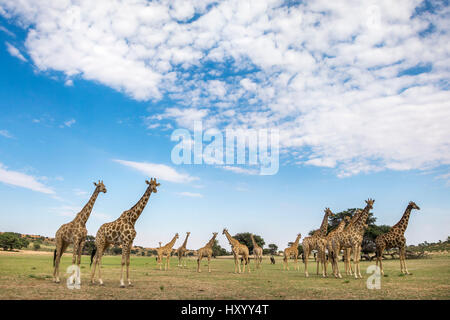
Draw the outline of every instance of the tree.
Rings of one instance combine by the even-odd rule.
[[[270,252],[270,254],[275,255],[277,253],[278,247],[276,244],[270,244],[268,245]]]
[[[221,256],[228,255],[228,252],[218,244],[218,240],[215,239],[214,242],[212,249],[214,258],[215,257],[217,256]]]
[[[33,244],[33,249],[36,251],[38,251],[41,247],[39,243],[35,242]]]
[[[253,251],[253,243],[251,239],[251,233],[246,232],[244,233],[239,233],[235,235],[234,234],[234,238],[240,242],[240,243],[245,244],[248,248],[250,253],[254,252]],[[256,243],[261,247],[263,247],[265,243],[265,242],[261,236],[257,235],[253,235]]]
[[[17,233],[10,232],[6,232],[0,235],[0,247],[4,248],[3,249],[3,250],[7,250],[20,249],[24,247],[28,247],[29,243],[29,241],[23,238],[21,238],[21,235]]]
[[[95,237],[90,235],[87,235],[85,244],[84,245],[82,250],[82,254],[85,255],[90,255],[93,250],[94,250],[95,246]]]

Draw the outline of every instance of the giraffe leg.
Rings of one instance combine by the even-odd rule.
[[[83,247],[84,249],[85,240],[82,240],[80,243],[78,250],[77,263],[78,266],[80,266],[81,262],[81,258]]]
[[[166,259],[167,269],[168,271],[170,268],[170,254],[168,254]]]
[[[358,246],[353,246],[353,263],[355,267],[354,270],[354,274],[356,280],[359,276],[359,272],[358,274],[359,268],[358,250]]]
[[[309,253],[310,253],[309,251],[309,247],[305,246],[304,251],[304,256],[305,272],[305,276],[308,277],[309,277],[308,269],[308,265]]]
[[[78,252],[79,250],[81,240],[79,238],[75,238],[74,240],[73,247],[72,264],[73,265],[75,265],[77,261]]]
[[[210,273],[211,272],[210,265],[211,256],[209,254],[208,257],[208,272]]]
[[[97,266],[98,268],[99,285],[103,285],[103,283],[101,275],[101,264],[103,253],[106,249],[108,247],[104,244],[100,244],[100,242],[97,246],[97,251],[94,258],[94,265],[91,274],[91,283],[94,284],[95,282],[95,273]]]
[[[59,268],[60,260],[64,252],[68,245],[62,239],[58,241],[57,240],[55,259],[54,274],[54,282],[56,283],[60,283],[59,272]]]
[[[249,263],[249,257],[247,254],[246,258],[246,262],[248,270],[248,273],[251,273],[251,271]],[[244,271],[245,273],[245,270]]]
[[[131,280],[129,276],[130,257],[131,249],[131,245],[130,245],[128,250],[127,250],[128,252],[126,260],[126,276],[127,278],[128,286],[132,286]]]
[[[377,258],[376,256],[377,262],[377,267],[379,261],[380,273],[383,277],[384,273],[384,272],[382,264],[382,258],[384,250],[384,248],[383,246],[379,246],[381,247],[377,248]]]
[[[406,274],[410,274],[409,273],[406,266],[406,251],[405,246],[401,246],[399,252],[400,250],[400,257],[402,273]]]
[[[199,254],[197,260],[197,272],[202,272],[202,270],[200,270],[200,264],[202,261],[202,256],[203,255]]]
[[[298,254],[296,254],[295,257],[295,270],[299,271],[298,260]]]
[[[128,253],[128,246],[123,245],[122,252],[121,269],[120,283],[120,287],[123,288],[125,287],[123,274],[125,263],[126,265],[126,261]]]

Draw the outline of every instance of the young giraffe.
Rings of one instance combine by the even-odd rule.
[[[186,260],[186,254],[188,250],[186,248],[188,238],[190,234],[190,232],[188,232],[187,231],[185,240],[183,243],[175,252],[177,254],[178,258],[178,266],[180,267],[184,266],[182,264],[182,259],[184,256],[185,260],[185,267],[187,267]]]
[[[366,206],[362,212],[356,219],[353,223],[351,223],[340,233],[336,234],[332,242],[332,250],[335,254],[339,253],[341,248],[351,248],[353,253],[353,262],[355,266],[354,271],[355,278],[362,278],[359,265],[361,246],[362,241],[364,232],[368,225],[367,225],[366,221],[369,215],[369,211],[373,208],[373,204],[375,200],[369,199],[364,202],[366,202]],[[342,278],[338,268],[337,259],[333,259],[335,273],[335,277]]]
[[[172,240],[164,246],[157,248],[149,248],[152,250],[156,250],[157,252],[157,261],[161,271],[162,269],[162,260],[165,255],[166,257],[166,262],[164,265],[164,270],[169,270],[170,268],[169,262],[173,249],[172,249],[176,241],[179,237],[178,233],[176,233]]]
[[[161,185],[155,181],[157,180],[151,177],[150,181],[146,180],[148,186],[145,192],[139,201],[131,208],[123,212],[119,218],[112,222],[103,224],[99,229],[96,236],[95,247],[91,255],[91,266],[95,257],[95,262],[91,274],[91,283],[95,284],[95,271],[98,264],[98,273],[100,285],[104,285],[101,276],[101,261],[104,251],[111,245],[122,245],[121,275],[120,282],[120,287],[125,287],[124,283],[123,274],[124,265],[126,264],[126,274],[128,285],[131,286],[131,282],[129,277],[130,252],[136,233],[134,226],[137,220],[143,211],[152,193],[157,193],[157,187]]]
[[[336,234],[342,232],[347,223],[349,223],[351,219],[349,216],[345,216],[334,230],[330,231],[326,237],[327,248],[329,256],[329,257],[333,262],[334,256],[334,254],[332,250],[332,242]],[[333,275],[334,273],[334,264],[332,263],[333,271]],[[327,260],[326,263],[328,263]]]
[[[235,266],[235,272],[234,270],[235,274],[238,267],[239,273],[241,273],[241,268],[239,263],[238,260],[240,254],[245,262],[243,266],[243,271],[245,274],[245,269],[247,264],[249,274],[251,272],[249,264],[249,251],[247,246],[243,244],[239,243],[239,241],[235,239],[231,236],[226,228],[222,230],[224,235],[225,234],[232,248],[233,256],[234,254]]]
[[[298,263],[298,244],[301,237],[301,234],[299,233],[294,243],[292,243],[292,245],[284,250],[284,255],[283,262],[284,260],[283,269],[284,271],[285,269],[289,270],[288,261],[288,259],[292,256],[294,256],[295,261],[295,265],[294,270],[299,270]]]
[[[96,187],[91,197],[87,203],[71,222],[63,225],[58,229],[55,236],[56,244],[56,248],[54,251],[54,256],[53,261],[54,269],[53,276],[56,283],[60,283],[59,274],[59,266],[61,257],[69,245],[69,244],[73,244],[73,251],[72,264],[76,263],[79,267],[81,260],[81,254],[87,235],[86,223],[92,211],[92,209],[99,193],[101,192],[106,193],[107,191],[102,180],[97,183],[93,182]]]
[[[396,224],[386,233],[378,236],[375,241],[376,247],[377,267],[379,262],[380,264],[381,274],[384,275],[382,263],[382,255],[384,250],[396,247],[398,247],[400,252],[400,269],[403,274],[409,274],[406,266],[405,255],[406,238],[405,238],[404,234],[408,225],[409,218],[411,213],[412,209],[421,210],[415,203],[411,201],[408,205],[400,221]]]
[[[328,207],[323,211],[325,212],[320,228],[311,236],[304,238],[302,242],[302,246],[304,254],[305,272],[305,276],[307,277],[309,276],[308,269],[308,261],[310,253],[314,249],[318,251],[317,268],[317,274],[319,269],[319,263],[322,263],[322,269],[323,277],[326,277],[326,258],[325,254],[326,246],[326,240],[325,238],[327,234],[328,224],[328,218],[334,215]]]
[[[213,236],[205,246],[197,250],[197,256],[198,254],[197,262],[198,266],[196,271],[201,272],[200,267],[201,261],[203,257],[207,257],[208,259],[208,272],[211,272],[210,266],[210,262],[213,252],[212,248],[215,242],[215,239],[218,233],[217,232],[213,232]]]
[[[250,235],[253,245],[253,251],[256,267],[256,269],[259,269],[262,261],[263,250],[256,242],[254,238],[253,234]]]

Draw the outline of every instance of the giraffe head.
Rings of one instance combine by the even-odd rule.
[[[336,214],[332,214],[334,213],[329,209],[331,208],[325,208],[324,212],[327,214],[328,214],[329,217],[332,217]]]
[[[186,232],[187,236],[191,235],[190,234],[190,232]]]
[[[351,217],[349,216],[344,216],[344,220],[346,224],[347,223],[351,220]]]
[[[225,228],[224,227],[222,234],[224,234],[229,231]]]
[[[179,234],[177,232],[175,235],[175,239],[178,239],[179,238]]]
[[[146,180],[146,182],[149,186],[150,187],[152,192],[155,193],[157,193],[157,187],[161,184],[156,182],[156,178],[151,178],[150,181]]]
[[[375,201],[374,199],[370,199],[369,197],[369,199],[365,201],[367,205],[369,210],[373,208],[373,205]]]
[[[99,180],[98,183],[94,182],[92,183],[95,185],[99,192],[101,192],[106,193],[107,191],[107,190],[102,180]]]
[[[413,209],[420,210],[420,208],[415,202],[411,201],[410,201],[408,205],[409,207]]]
[[[216,232],[214,232],[212,233],[214,237],[217,236],[218,233]]]

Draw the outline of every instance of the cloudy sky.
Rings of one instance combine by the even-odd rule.
[[[406,234],[409,243],[444,239],[449,235],[450,147],[450,35],[450,9],[447,1],[241,1],[110,1],[64,1],[0,0],[0,200],[0,231],[13,231],[51,236],[81,208],[94,189],[93,181],[103,179],[109,193],[99,196],[87,225],[89,233],[94,235],[101,224],[113,220],[136,202],[144,191],[146,177],[157,177],[161,183],[160,192],[153,196],[136,226],[138,233],[135,244],[149,246],[168,241],[176,233],[192,232],[190,247],[198,247],[208,240],[212,232],[228,227],[231,233],[250,231],[283,247],[299,233],[305,234],[320,224],[324,208],[329,207],[335,212],[364,205],[364,199],[375,197],[374,213],[379,223],[392,225],[398,221],[409,201],[414,200],[423,210],[413,214]],[[170,156],[175,143],[169,137],[175,128],[192,128],[195,120],[202,121],[205,128],[261,129],[278,128],[280,133],[280,171],[274,176],[260,176],[255,168],[247,166],[175,165]],[[229,249],[226,239],[219,237],[220,243]]]

